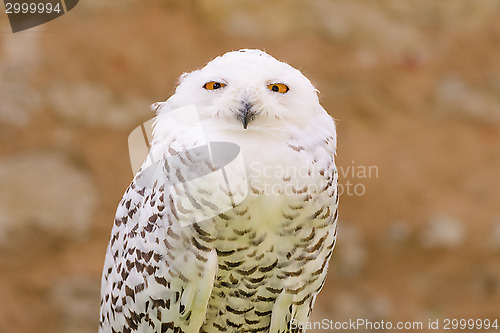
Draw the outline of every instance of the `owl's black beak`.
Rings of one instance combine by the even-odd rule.
[[[237,116],[238,120],[242,122],[244,130],[245,129],[247,129],[249,122],[252,121],[255,116],[255,112],[251,109],[253,109],[253,104],[247,101],[243,101],[241,107],[238,111]]]

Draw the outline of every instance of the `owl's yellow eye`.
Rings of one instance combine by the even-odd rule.
[[[287,85],[280,83],[274,83],[268,85],[268,89],[274,92],[278,92],[283,94],[289,91],[289,87]]]
[[[214,90],[222,88],[226,86],[226,84],[219,82],[213,81],[209,81],[211,82],[208,82],[202,87],[208,90]]]

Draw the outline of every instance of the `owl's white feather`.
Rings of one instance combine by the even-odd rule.
[[[157,112],[152,150],[166,162],[170,156],[210,142],[232,142],[240,147],[244,162],[249,191],[245,200],[229,210],[199,223],[182,226],[164,175],[168,173],[181,178],[188,176],[186,169],[162,163],[145,186],[140,180],[146,176],[144,168],[137,174],[124,196],[118,208],[103,271],[100,332],[291,332],[289,324],[293,319],[304,323],[310,315],[315,299],[325,280],[328,263],[335,244],[338,196],[335,160],[336,134],[334,121],[320,105],[316,90],[309,80],[297,70],[259,50],[239,50],[216,58],[200,70],[182,75],[174,95],[165,102],[156,105]],[[172,121],[169,112],[192,104],[196,106],[203,133],[198,124]],[[206,194],[205,204],[210,206],[211,190],[203,186],[183,190]],[[182,161],[211,169],[210,161],[203,160],[204,156],[194,156],[192,161]],[[280,92],[275,85],[288,88]],[[217,83],[207,87],[206,83]]]

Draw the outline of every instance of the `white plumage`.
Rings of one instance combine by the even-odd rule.
[[[157,111],[152,150],[160,161],[153,172],[144,165],[127,190],[118,208],[103,271],[101,298],[100,332],[291,332],[290,321],[305,323],[310,315],[315,298],[324,283],[329,260],[335,243],[338,196],[335,161],[336,137],[334,121],[320,105],[315,88],[299,71],[259,50],[239,50],[216,58],[202,69],[182,76],[174,95],[165,102],[156,105]],[[192,205],[188,208],[179,205],[169,188],[172,182],[183,182],[190,177],[191,170],[208,173],[216,168],[205,154],[182,154],[205,144],[204,140],[211,142],[229,142],[240,146],[248,183],[230,190],[247,194],[243,201],[214,217],[186,225],[179,222],[184,210],[218,206],[223,199],[214,202],[214,184],[198,184],[196,188],[185,186],[179,189]],[[203,133],[196,124],[172,122],[169,112],[192,104],[196,106]]]

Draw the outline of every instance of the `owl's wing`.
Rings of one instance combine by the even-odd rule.
[[[338,180],[338,173],[335,163],[336,137],[329,135],[325,139],[317,143],[315,147],[309,146],[301,151],[299,142],[292,142],[287,146],[298,153],[297,155],[310,155],[306,160],[314,161],[315,167],[308,168],[311,178],[307,178],[305,173],[303,177],[309,186],[304,195],[314,199],[301,203],[302,216],[306,216],[304,225],[308,226],[300,229],[288,229],[288,235],[298,236],[297,250],[290,258],[291,265],[286,269],[291,271],[300,270],[301,274],[288,280],[289,286],[293,286],[293,279],[300,280],[299,284],[289,289],[285,288],[277,297],[273,306],[269,333],[304,332],[316,298],[325,282],[329,261],[332,255],[336,240],[337,211],[339,196],[337,184]],[[294,205],[301,201],[300,196],[294,199]],[[298,215],[296,220],[302,219]],[[283,228],[284,233],[288,228]],[[327,117],[326,121],[331,121]]]
[[[111,239],[108,247],[102,279],[101,298],[100,332],[179,332],[198,332],[205,319],[205,315],[209,298],[212,290],[217,269],[217,255],[215,250],[202,246],[193,238],[193,228],[181,226],[172,203],[172,195],[169,191],[168,180],[165,179],[165,163],[158,163],[155,169],[142,168],[134,179],[124,195],[117,210]]]

